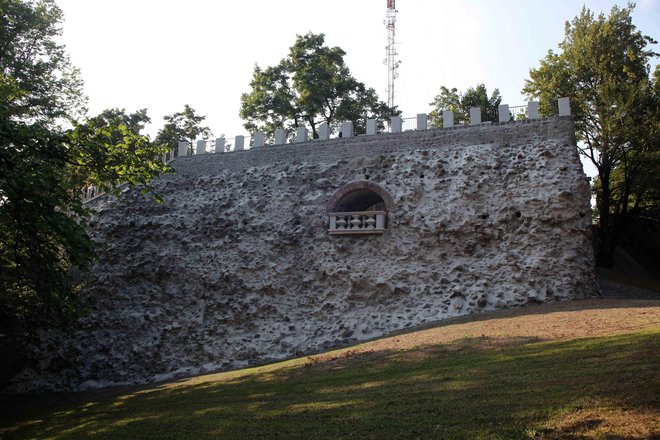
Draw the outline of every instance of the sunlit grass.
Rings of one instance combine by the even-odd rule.
[[[196,378],[94,400],[87,393],[80,396],[79,402],[40,408],[37,401],[21,411],[3,412],[0,431],[1,438],[37,438],[70,439],[98,437],[111,439],[146,438],[176,439],[183,438],[379,438],[559,438],[576,430],[626,434],[630,428],[653,433],[653,420],[657,419],[659,398],[660,328],[632,334],[564,341],[508,343],[498,346],[485,338],[470,338],[443,345],[427,346],[411,350],[379,351],[363,356],[335,357],[327,361],[305,358],[260,367]],[[606,418],[591,417],[585,421],[582,415],[589,412]]]

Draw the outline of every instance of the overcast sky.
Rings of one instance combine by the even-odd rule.
[[[275,64],[286,55],[297,34],[325,33],[327,46],[341,46],[346,52],[346,62],[355,77],[378,92],[382,100],[386,100],[387,72],[384,64],[386,39],[385,18],[386,0],[337,0],[333,1],[289,0],[273,1],[242,0],[233,2],[205,0],[56,0],[64,12],[63,38],[74,64],[81,69],[91,114],[116,107],[132,111],[146,107],[153,123],[147,130],[153,136],[163,124],[162,116],[180,111],[188,104],[207,117],[207,124],[216,136],[223,134],[228,138],[246,133],[238,116],[241,93],[248,92],[254,64],[266,66]],[[397,82],[395,102],[407,117],[430,110],[429,104],[442,85],[463,90],[482,81],[490,90],[500,88],[504,103],[519,105],[525,101],[520,92],[531,68],[563,39],[565,22],[578,14],[584,3],[572,0],[398,0],[397,39],[401,65]],[[660,0],[641,0],[634,14],[634,23],[646,34],[660,39]],[[626,1],[595,0],[585,2],[592,11],[608,13],[614,3],[625,7]]]

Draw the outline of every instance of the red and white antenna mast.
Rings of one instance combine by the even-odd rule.
[[[388,32],[388,43],[386,47],[386,58],[383,63],[387,65],[388,71],[388,85],[387,90],[389,107],[394,107],[394,99],[395,93],[394,82],[398,75],[397,71],[400,63],[398,59],[398,54],[396,49],[395,40],[396,15],[398,11],[396,9],[395,0],[387,0],[387,7],[385,24]]]

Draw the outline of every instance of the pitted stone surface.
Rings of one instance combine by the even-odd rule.
[[[89,279],[86,296],[94,311],[80,322],[80,329],[70,337],[52,334],[38,353],[40,366],[17,377],[15,389],[81,389],[117,384],[139,383],[280,359],[380,336],[393,331],[462,314],[545,301],[570,299],[595,293],[593,257],[588,235],[590,222],[589,187],[577,156],[570,117],[533,122],[374,136],[297,145],[268,146],[251,151],[186,158],[173,162],[177,173],[160,178],[154,185],[166,203],[160,205],[132,190],[117,200],[99,200],[93,226],[95,237],[106,245]],[[345,184],[366,179],[386,189],[394,201],[385,235],[329,236],[325,203]]]

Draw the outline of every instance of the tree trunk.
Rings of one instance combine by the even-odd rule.
[[[599,230],[600,244],[596,258],[598,266],[612,267],[614,263],[613,258],[613,254],[616,244],[612,221],[612,217],[610,213],[611,201],[610,175],[609,166],[605,165],[599,171],[599,178],[601,186],[601,195],[598,208],[600,225]]]

